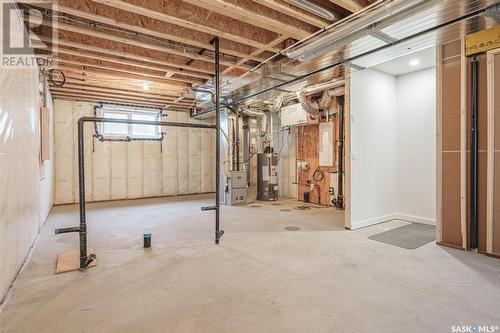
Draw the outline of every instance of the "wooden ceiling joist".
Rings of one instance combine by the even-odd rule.
[[[304,13],[287,5],[278,2],[274,0],[252,0],[255,2],[264,6],[275,10],[308,23],[317,27],[318,28],[322,28],[328,25],[329,23],[324,21],[309,14]]]
[[[169,34],[163,32],[142,27],[126,23],[104,16],[91,13],[62,5],[57,6],[59,12],[81,18],[86,19],[90,21],[108,25],[118,28],[159,38],[193,46],[197,48],[213,50],[213,46],[209,43],[205,43],[190,39],[185,37]],[[237,51],[225,48],[221,48],[221,52],[230,55],[241,58],[247,56],[247,54]],[[252,60],[260,61],[263,59],[256,58]]]
[[[59,57],[56,61],[57,64],[70,65],[81,67],[85,67],[89,69],[93,69],[104,70],[118,73],[129,74],[140,76],[146,79],[149,78],[153,78],[159,80],[163,80],[170,84],[189,83],[187,84],[198,83],[202,83],[201,81],[197,81],[189,79],[181,79],[172,77],[167,79],[164,75],[158,74],[148,73],[140,71],[133,69],[126,69],[118,68],[112,65],[99,64],[77,61],[70,60]],[[172,80],[174,82],[168,82]],[[188,87],[185,84],[184,87]]]
[[[210,79],[211,77],[207,75],[202,75],[200,74],[194,75],[188,72],[185,72],[173,69],[168,69],[160,67],[153,65],[148,65],[140,63],[128,61],[120,59],[99,55],[90,54],[85,52],[77,51],[72,50],[58,47],[54,51],[59,54],[64,54],[87,58],[96,60],[100,60],[108,62],[113,63],[151,70],[160,71],[166,74],[169,72],[186,76],[194,77],[199,79],[201,75],[203,79]],[[201,82],[198,80],[179,80],[181,82],[185,82],[194,83]]]
[[[83,96],[76,94],[71,94],[55,93],[51,95],[56,99],[61,99],[74,101],[89,102],[95,103],[102,102],[118,103],[138,105],[148,106],[151,107],[164,108],[164,105],[160,104],[148,103],[142,103],[126,100],[121,99],[107,98],[88,96]]]
[[[170,101],[174,101],[181,97],[177,94],[171,94],[167,92],[163,93],[158,93],[147,91],[140,91],[131,89],[123,88],[118,88],[107,86],[103,84],[99,85],[93,84],[84,81],[82,82],[67,82],[63,87],[77,88],[96,90],[107,92],[116,93],[122,93],[144,97],[159,98]],[[183,103],[189,104],[194,100],[191,98],[186,98]]]
[[[280,49],[273,47],[268,49],[266,45],[257,41],[217,29],[201,24],[179,18],[178,17],[139,6],[120,0],[91,0],[94,2],[100,3],[114,8],[127,11],[165,22],[185,27],[197,31],[211,34],[215,36],[236,42],[245,44],[252,47],[261,48],[274,52],[279,52]]]
[[[125,103],[155,106],[166,107],[167,104],[159,102],[150,101],[127,97],[129,98],[124,98],[105,94],[89,93],[80,93],[66,92],[51,90],[51,94],[54,96],[61,96],[81,98],[93,98],[97,100],[104,101],[109,101],[121,103]],[[178,108],[187,109],[189,107],[180,107]]]
[[[195,67],[191,65],[183,65],[175,63],[167,62],[151,58],[152,57],[140,56],[132,53],[121,51],[116,51],[111,49],[90,45],[68,41],[60,38],[57,42],[57,46],[65,46],[80,50],[85,53],[88,52],[94,52],[104,54],[111,56],[125,58],[168,67],[171,67],[165,70],[174,72],[178,74],[206,79],[210,79],[211,76],[205,74],[213,74],[214,71]],[[52,43],[51,39],[43,36],[39,36],[40,40],[47,43]],[[59,50],[63,50],[60,47]]]
[[[222,74],[226,74],[238,66],[244,63],[250,59],[246,58],[243,58],[233,66],[228,68],[222,72]],[[269,46],[278,44],[284,41],[289,38],[286,36],[281,36],[277,38],[270,43],[268,44],[271,45]],[[252,54],[259,54],[266,50],[264,49],[258,49]]]
[[[206,56],[195,53],[180,50],[170,47],[153,43],[143,41],[136,39],[100,31],[93,29],[73,25],[61,22],[58,22],[56,26],[60,30],[64,30],[85,35],[109,40],[125,44],[133,45],[139,47],[158,51],[173,54],[190,59],[212,63],[216,62],[212,56]],[[221,65],[228,66],[232,66],[236,64],[236,62],[221,60]],[[42,25],[52,27],[53,25],[50,20],[43,20]],[[251,68],[244,65],[240,65],[236,68],[247,70]]]
[[[50,88],[51,92],[70,93],[93,95],[106,96],[120,98],[130,99],[156,103],[167,105],[176,105],[188,107],[191,103],[178,103],[174,101],[170,100],[166,100],[155,98],[139,96],[134,94],[128,94],[112,92],[108,92],[103,90],[96,89],[76,88],[68,87],[62,86],[64,87],[51,86]]]
[[[96,79],[112,79],[116,81],[123,81],[136,82],[137,84],[152,83],[165,85],[166,90],[175,92],[184,93],[188,91],[188,84],[178,85],[174,85],[168,82],[164,79],[160,79],[153,77],[147,77],[140,73],[133,73],[129,71],[114,71],[113,69],[105,68],[93,68],[88,64],[78,62],[66,63],[62,62],[57,64],[56,68],[60,69],[65,73],[77,73],[81,76]]]
[[[212,10],[220,14],[237,19],[268,30],[273,31],[279,34],[291,37],[299,40],[304,38],[310,34],[310,32],[282,22],[252,11],[246,9],[225,1],[223,0],[182,0],[188,3],[210,10]]]
[[[353,1],[351,0],[328,0],[332,3],[352,13],[359,11],[362,7]]]

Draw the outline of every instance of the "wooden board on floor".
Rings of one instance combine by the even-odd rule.
[[[80,257],[79,250],[74,250],[65,252],[58,254],[57,261],[56,270],[56,274],[64,273],[66,272],[78,270],[80,269]],[[88,267],[93,267],[97,265],[96,260],[93,260]],[[92,249],[88,249],[88,255],[94,253]]]

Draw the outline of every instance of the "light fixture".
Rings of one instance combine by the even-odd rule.
[[[410,60],[409,64],[414,67],[419,65],[420,64],[420,60],[418,59],[414,59]]]
[[[150,87],[149,88],[149,83],[145,82],[143,84],[143,90],[148,91],[149,91]]]
[[[172,71],[167,71],[165,74],[165,78],[170,78],[176,73],[170,72]]]

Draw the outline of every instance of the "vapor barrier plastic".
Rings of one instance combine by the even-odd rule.
[[[85,126],[85,149],[86,195],[87,201],[118,200],[169,195],[190,194],[214,191],[214,182],[215,159],[213,141],[213,131],[194,128],[185,128],[163,127],[162,130],[165,134],[164,141],[101,142],[93,137],[94,127],[90,123]],[[68,101],[56,99],[55,104],[55,134],[56,186],[55,204],[76,203],[78,191],[77,130],[76,123],[81,116],[93,116],[93,103]],[[169,112],[166,120],[176,122],[193,122],[210,123],[212,120],[192,120],[187,113]]]

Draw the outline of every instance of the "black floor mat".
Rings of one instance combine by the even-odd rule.
[[[407,249],[415,249],[436,240],[436,231],[435,226],[417,223],[411,223],[411,224],[403,226],[370,236],[369,239],[392,245]]]

